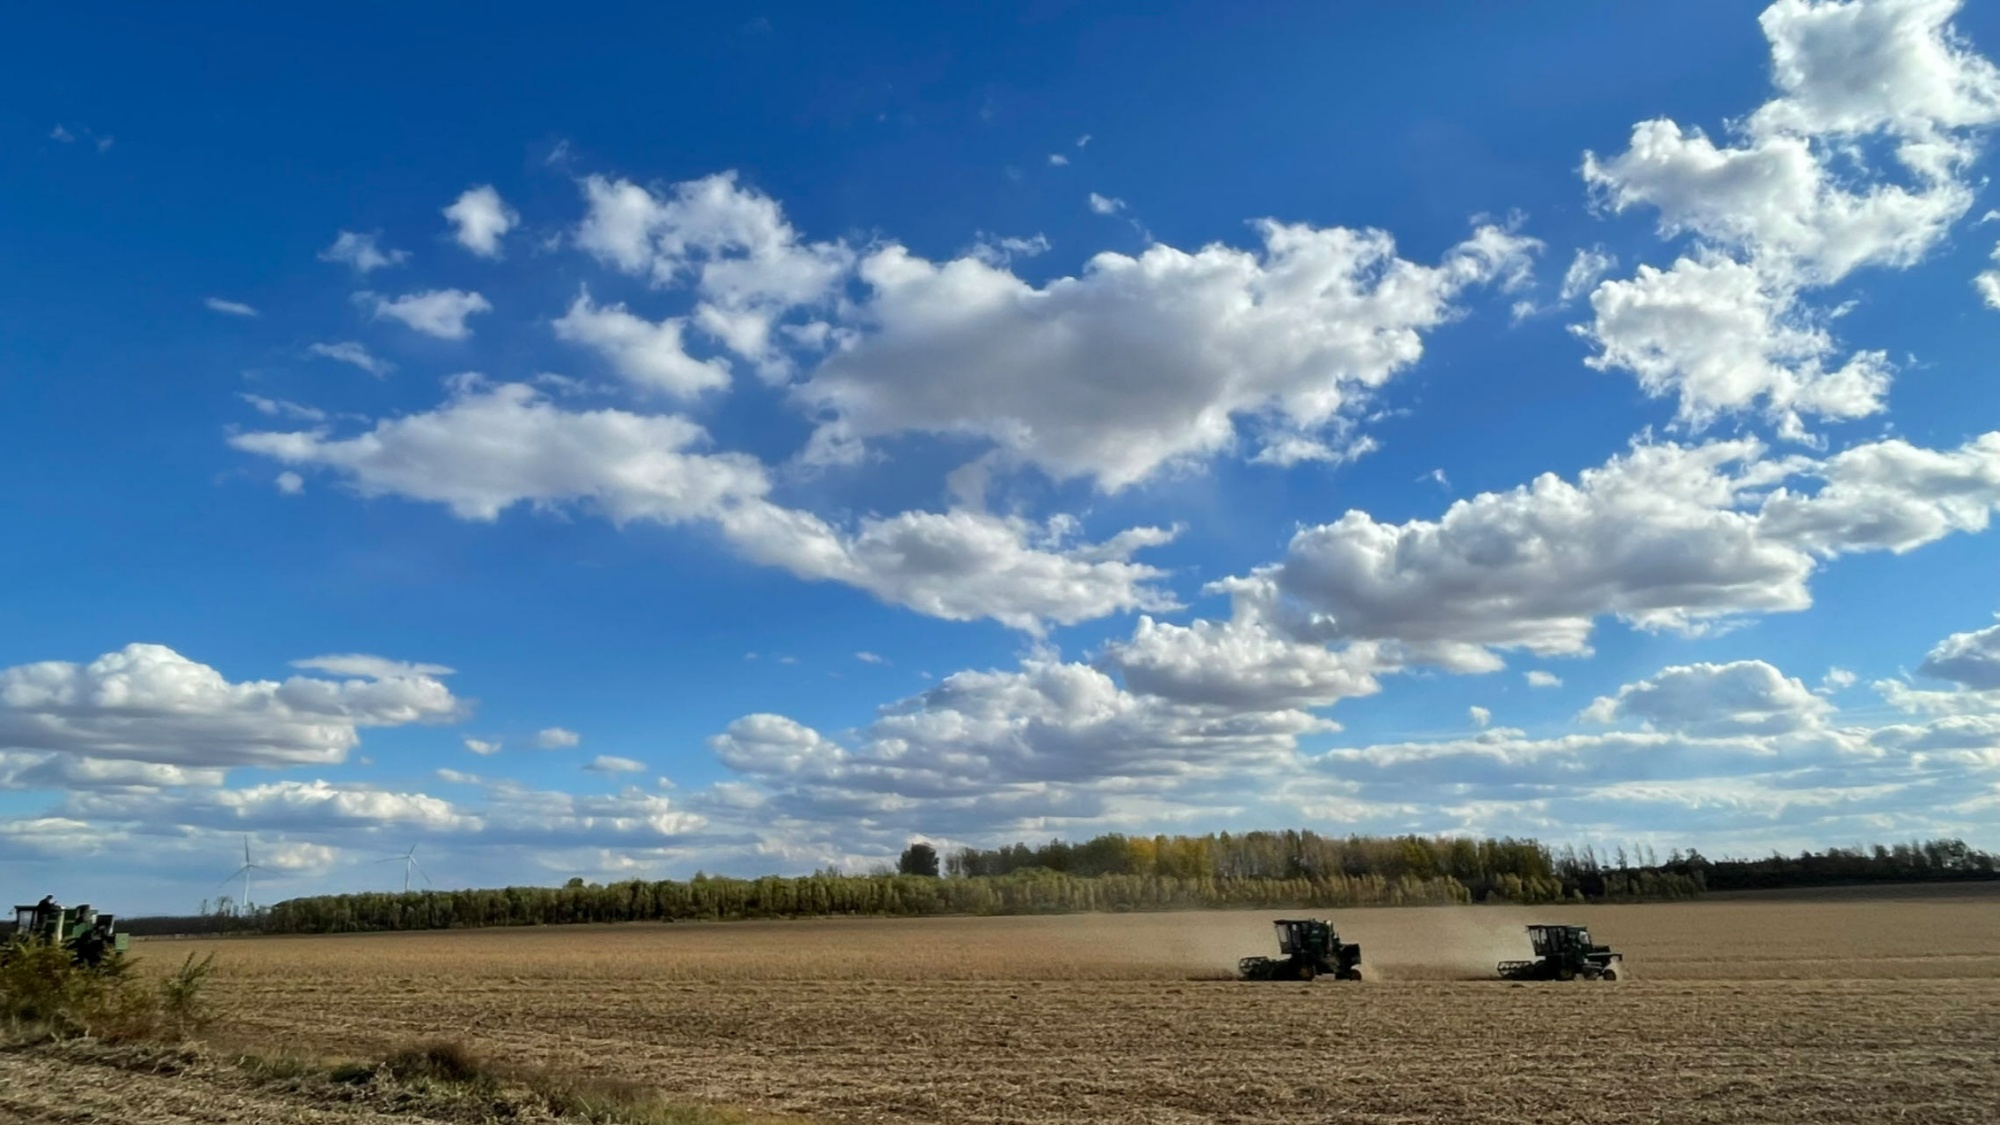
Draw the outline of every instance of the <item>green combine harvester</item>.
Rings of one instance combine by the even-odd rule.
[[[129,946],[129,935],[115,930],[113,914],[98,912],[87,904],[68,908],[58,905],[51,895],[35,905],[16,905],[16,920],[12,943],[38,942],[65,947],[77,963],[95,968],[103,966],[106,961],[126,952]]]
[[[1361,950],[1358,944],[1341,942],[1331,923],[1323,919],[1287,919],[1274,922],[1282,958],[1246,957],[1239,961],[1240,979],[1254,981],[1293,980],[1310,981],[1321,975],[1331,976],[1338,980],[1357,981],[1362,979],[1360,968]]]
[[[1542,924],[1526,926],[1536,959],[1501,961],[1497,971],[1503,979],[1531,981],[1616,980],[1623,957],[1606,946],[1594,944],[1586,927],[1573,925]]]

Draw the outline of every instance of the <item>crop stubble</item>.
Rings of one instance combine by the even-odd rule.
[[[1364,944],[1365,984],[1241,984],[1219,979],[1237,958],[1272,946],[1267,913],[864,920],[600,927],[142,944],[151,961],[179,960],[179,945],[218,948],[228,1035],[362,1054],[443,1033],[497,1059],[640,1081],[685,1096],[851,1122],[1420,1122],[1994,1121],[2000,1101],[2000,892],[1914,898],[1776,899],[1608,907],[1367,909],[1335,915],[1343,936]],[[1517,985],[1479,979],[1499,957],[1525,955],[1525,920],[1581,921],[1626,954],[1632,978],[1615,984]]]

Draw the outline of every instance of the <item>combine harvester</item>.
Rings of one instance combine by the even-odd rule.
[[[1524,981],[1571,980],[1578,979],[1616,981],[1623,957],[1606,946],[1593,944],[1586,926],[1542,924],[1526,926],[1536,958],[1532,960],[1512,960],[1499,962],[1498,973],[1503,979]]]
[[[1362,979],[1360,968],[1361,950],[1358,944],[1341,942],[1331,923],[1323,919],[1294,919],[1274,921],[1281,958],[1254,956],[1241,959],[1238,966],[1241,979],[1251,981],[1291,980],[1310,981],[1321,975],[1330,975],[1339,980],[1358,981]]]
[[[129,935],[115,930],[113,914],[97,912],[88,904],[65,908],[56,903],[53,896],[47,896],[37,904],[16,906],[16,923],[10,944],[45,943],[66,948],[76,963],[95,968],[128,950]],[[4,956],[5,947],[0,947],[0,956]]]

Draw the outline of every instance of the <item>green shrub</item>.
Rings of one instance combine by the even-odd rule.
[[[204,986],[213,972],[213,955],[197,963],[191,955],[179,970],[151,988],[134,970],[135,961],[117,954],[94,966],[77,963],[66,948],[39,942],[15,940],[0,949],[0,1031],[9,1041],[20,1043],[88,1036],[105,1040],[181,1039],[205,1026],[209,1018]]]
[[[182,1037],[202,1031],[212,1019],[205,995],[207,985],[214,972],[214,954],[210,953],[198,962],[190,952],[180,968],[159,983],[158,992],[160,1015],[167,1031],[175,1037]]]

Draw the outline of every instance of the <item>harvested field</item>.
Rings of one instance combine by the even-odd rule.
[[[443,1034],[495,1059],[642,1082],[681,1096],[841,1122],[1640,1122],[1991,1122],[2000,1103],[2000,888],[1978,894],[1843,897],[1540,909],[1482,907],[1350,911],[1335,916],[1343,937],[1363,943],[1366,983],[1246,984],[1219,979],[1240,955],[1270,952],[1269,914],[1238,913],[733,923],[140,943],[157,965],[191,950],[218,950],[225,1035],[253,1044],[289,1044],[360,1056]],[[1527,920],[1581,921],[1626,955],[1630,978],[1615,984],[1510,984],[1489,980],[1493,960],[1524,955]]]

